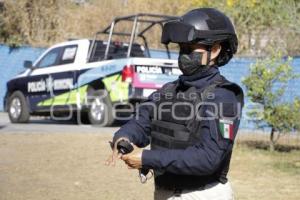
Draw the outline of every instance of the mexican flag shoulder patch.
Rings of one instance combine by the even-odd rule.
[[[231,120],[220,119],[219,122],[219,127],[221,132],[221,136],[222,134],[223,138],[233,140],[234,138],[234,132],[233,127],[234,129],[233,121]]]

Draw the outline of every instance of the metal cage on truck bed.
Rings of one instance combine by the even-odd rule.
[[[126,58],[137,56],[132,54],[132,50],[137,44],[133,42],[137,37],[141,38],[144,43],[146,54],[150,55],[148,44],[148,42],[144,34],[156,25],[160,26],[162,30],[164,22],[171,20],[179,19],[175,16],[162,15],[145,13],[140,13],[138,14],[132,15],[114,18],[114,19],[110,25],[101,31],[98,31],[95,35],[90,47],[88,55],[88,60],[91,61],[93,60],[97,49],[97,43],[99,43],[99,40],[97,40],[98,35],[103,34],[108,35],[108,39],[105,45],[105,50],[103,60],[111,59],[109,57],[110,48],[112,48],[112,35],[125,36],[130,37],[130,41],[128,45],[127,51]],[[116,32],[114,31],[116,24],[122,22],[134,22],[132,27],[131,32]],[[147,24],[142,30],[137,30],[140,23]],[[169,60],[170,58],[170,54],[169,49],[167,45],[165,45],[166,50]]]

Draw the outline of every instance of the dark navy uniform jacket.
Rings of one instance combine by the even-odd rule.
[[[159,169],[163,169],[164,171],[176,174],[189,175],[195,175],[200,176],[213,174],[220,166],[226,152],[231,151],[233,146],[233,140],[222,138],[219,128],[218,120],[202,120],[199,129],[202,138],[200,143],[184,149],[156,150],[144,150],[142,154],[142,164],[144,168]],[[126,137],[133,143],[139,147],[146,147],[150,142],[151,122],[150,107],[139,105],[138,120],[133,119],[119,129],[115,134],[113,142],[114,141],[121,137]],[[179,83],[185,86],[194,86],[200,89],[207,86],[220,77],[220,73],[217,66],[213,66],[208,71],[190,76],[181,75],[178,79]],[[216,104],[223,103],[224,111],[223,110],[224,115],[232,116],[232,115],[237,113],[237,99],[234,93],[230,90],[223,88],[216,88],[214,91],[214,98],[208,101],[218,103]],[[234,138],[237,132],[239,124],[239,120],[238,118],[234,120]],[[205,110],[204,115],[208,115],[211,108],[207,107],[202,109]],[[152,101],[155,93],[149,96],[148,101]],[[210,128],[209,123],[213,123],[214,129]]]

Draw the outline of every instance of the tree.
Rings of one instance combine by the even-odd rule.
[[[1,24],[0,28],[0,37],[2,41],[12,46],[17,46],[21,44],[27,44],[42,45],[46,43],[56,42],[59,37],[60,31],[62,28],[60,25],[60,7],[61,1],[55,0],[20,0],[16,1],[12,0],[6,0],[3,5],[3,9],[0,13]]]
[[[192,0],[195,7],[211,7],[218,8],[229,16],[234,23],[239,40],[239,53],[242,53],[252,55],[267,55],[271,54],[273,49],[283,52],[290,55],[295,55],[299,54],[299,50],[300,36],[300,27],[299,21],[300,0],[269,0],[265,1],[253,0],[223,0],[219,1],[197,0]]]
[[[35,46],[43,46],[66,40],[70,38],[91,38],[95,32],[100,30],[107,26],[115,16],[130,15],[134,13],[147,12],[179,16],[191,9],[202,7],[213,7],[222,11],[231,18],[235,25],[236,31],[238,35],[239,43],[238,53],[250,55],[266,55],[270,54],[272,48],[283,52],[289,55],[296,55],[300,53],[300,0],[269,0],[265,1],[253,0],[221,0],[217,1],[203,0],[160,0],[158,1],[148,0],[48,0],[5,0],[3,3],[3,10],[0,9],[0,42],[11,44],[29,44]],[[159,44],[161,33],[161,29],[154,29],[149,31],[149,43],[152,48],[164,48]]]
[[[293,59],[290,57],[283,59],[280,53],[272,55],[270,58],[262,59],[258,59],[256,63],[250,67],[250,74],[244,78],[243,83],[246,87],[247,95],[252,102],[260,104],[264,108],[260,111],[252,110],[248,113],[251,116],[256,118],[255,122],[258,127],[261,127],[266,125],[271,128],[270,135],[270,151],[274,151],[276,143],[280,135],[300,128],[299,124],[300,110],[300,99],[298,98],[288,102],[283,99],[288,82],[299,77],[299,75],[295,75],[290,64]],[[278,133],[277,137],[274,135]]]

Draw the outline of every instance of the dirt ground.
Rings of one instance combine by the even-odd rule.
[[[143,185],[139,181],[136,170],[129,170],[121,161],[117,163],[117,167],[108,167],[103,164],[110,151],[108,142],[111,138],[111,134],[76,134],[66,133],[64,134],[0,134],[0,200],[7,200],[27,199],[34,200],[73,200],[132,199],[153,199],[153,180]],[[240,142],[235,147],[229,176],[234,189],[236,199],[254,200],[277,200],[281,199],[300,200],[300,150],[292,150],[289,152],[281,152],[271,153],[262,149],[256,149]]]

